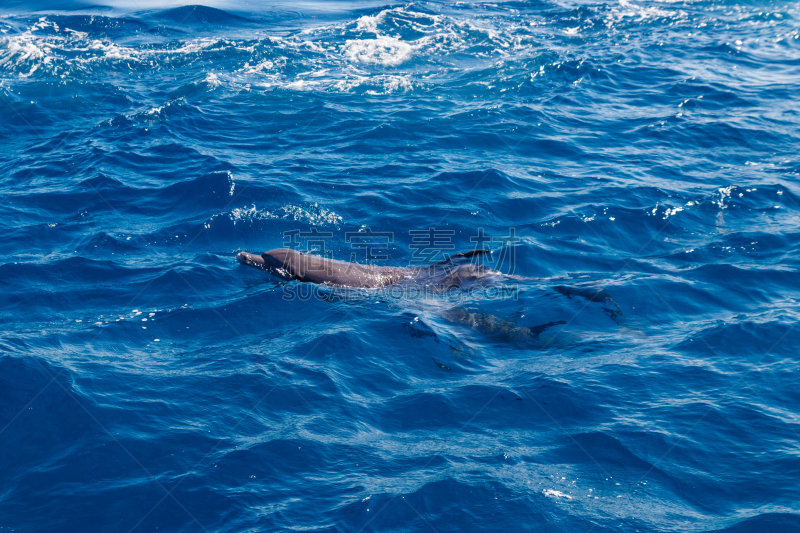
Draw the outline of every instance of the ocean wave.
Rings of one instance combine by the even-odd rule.
[[[478,61],[487,66],[499,60],[518,60],[538,50],[534,34],[523,36],[524,26],[506,28],[494,27],[488,18],[485,22],[425,13],[402,7],[382,10],[374,15],[366,15],[351,23],[311,28],[295,34],[277,35],[254,39],[222,39],[211,36],[159,43],[135,44],[124,36],[108,33],[109,27],[139,33],[144,22],[128,19],[113,20],[107,17],[43,17],[18,33],[0,38],[0,62],[21,77],[91,76],[109,69],[124,71],[174,70],[209,61],[221,62],[219,71],[209,74],[232,83],[271,87],[276,86],[292,90],[325,90],[348,91],[363,85],[385,85],[384,93],[397,91],[397,81],[388,86],[380,79],[401,79],[404,90],[420,83],[442,67]],[[404,67],[404,71],[390,75],[381,69]],[[73,31],[67,23],[81,29]],[[379,71],[364,71],[376,67]]]

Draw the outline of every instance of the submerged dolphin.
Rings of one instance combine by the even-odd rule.
[[[405,279],[411,279],[423,272],[432,274],[435,267],[459,258],[466,258],[490,252],[486,250],[475,250],[464,253],[459,253],[444,261],[424,268],[410,268],[366,265],[327,258],[300,252],[290,249],[281,248],[268,251],[260,255],[241,252],[236,256],[240,263],[262,269],[281,279],[321,284],[336,287],[361,288],[380,288]],[[448,272],[448,278],[441,280],[450,284],[458,283],[464,277],[474,279],[490,271],[480,265],[470,265],[468,269],[458,269],[458,272]]]
[[[491,252],[487,250],[476,250],[456,254],[441,262],[421,268],[410,268],[366,265],[331,259],[283,248],[266,251],[260,255],[242,252],[237,255],[237,260],[242,264],[258,268],[284,280],[320,284],[332,287],[369,289],[378,289],[401,281],[416,284],[424,284],[426,288],[432,288],[435,293],[454,287],[476,284],[484,285],[500,278],[526,280],[535,279],[516,276],[506,276],[482,265],[460,260]],[[462,308],[443,310],[441,316],[448,321],[467,326],[480,332],[517,340],[532,339],[548,346],[554,342],[554,338],[545,339],[540,336],[547,329],[566,322],[556,321],[532,327],[523,327],[487,313],[472,313]],[[573,295],[581,296],[591,301],[609,301],[617,305],[618,312],[611,315],[613,319],[622,314],[621,309],[605,291],[588,291],[557,286],[556,290],[569,297]]]
[[[421,268],[409,268],[366,265],[331,259],[283,248],[270,250],[260,255],[242,252],[236,256],[240,263],[262,269],[279,278],[286,280],[320,284],[333,287],[352,288],[380,288],[403,281],[411,283],[422,283],[435,293],[454,287],[484,282],[499,273],[480,265],[458,260],[489,253],[489,250],[476,250],[456,254],[441,262]],[[534,328],[520,327],[515,324],[484,313],[470,313],[462,309],[443,312],[442,317],[451,322],[462,324],[484,333],[499,334],[505,337],[517,339],[529,338],[538,339],[539,333],[550,326],[564,322],[555,322]]]

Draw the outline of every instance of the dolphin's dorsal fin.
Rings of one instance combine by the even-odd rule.
[[[491,250],[485,249],[478,249],[470,251],[463,253],[458,253],[434,264],[434,265],[438,265],[450,262],[454,259],[461,258],[469,258],[478,255],[486,254],[491,252]]]

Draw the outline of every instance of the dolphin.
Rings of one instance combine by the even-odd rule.
[[[381,288],[405,279],[411,279],[426,271],[432,275],[435,267],[459,258],[467,258],[482,254],[489,253],[489,250],[476,250],[456,254],[445,260],[430,266],[421,268],[413,268],[367,265],[337,260],[284,248],[277,248],[258,255],[240,251],[236,259],[243,264],[261,269],[283,280],[321,284],[336,287],[359,288]],[[478,277],[487,270],[478,265],[472,265],[474,273],[460,272],[459,279],[455,279],[451,271],[450,280],[454,285],[462,277]]]
[[[367,265],[337,260],[284,248],[268,250],[260,255],[242,252],[237,255],[237,260],[242,264],[261,269],[283,280],[305,282],[345,288],[380,288],[406,280],[412,283],[423,283],[437,292],[472,282],[481,282],[483,278],[495,272],[482,266],[457,260],[490,252],[480,249],[454,255],[438,263],[420,268],[410,268]],[[510,338],[522,338],[537,339],[542,330],[564,322],[551,323],[535,328],[519,327],[512,323],[484,313],[470,313],[462,308],[442,313],[442,317],[451,322],[466,325],[484,333],[498,334]],[[437,366],[451,372],[448,367],[437,362]]]
[[[438,263],[419,268],[366,265],[337,260],[284,248],[277,248],[258,255],[242,251],[236,257],[241,264],[261,269],[280,279],[344,288],[379,289],[399,282],[422,283],[436,292],[475,283],[491,283],[500,273],[481,265],[459,260],[491,252],[487,250],[478,249],[463,253],[458,253]],[[523,327],[487,313],[472,313],[461,307],[443,311],[440,316],[449,322],[464,325],[486,334],[498,335],[515,340],[533,340],[548,346],[555,342],[555,338],[545,338],[541,336],[546,330],[558,325],[564,325],[565,321],[555,321],[532,327]],[[591,291],[559,286],[555,290],[569,297],[576,295],[592,301],[615,301],[602,290]],[[536,279],[517,276],[503,276],[510,279]],[[618,315],[611,315],[615,322]],[[437,362],[437,366],[448,369]],[[623,314],[617,305],[619,315]]]

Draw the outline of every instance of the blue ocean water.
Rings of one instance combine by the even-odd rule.
[[[428,2],[386,5],[378,2],[216,3],[203,7],[120,1],[105,6],[53,0],[41,3],[5,2],[0,19],[0,234],[0,531],[546,531],[551,532],[800,531],[800,422],[798,306],[800,3],[764,0]],[[355,297],[276,278],[235,262],[238,251],[260,252],[290,244],[361,263],[375,251],[384,265],[424,264],[482,245],[494,251],[486,265],[502,272],[510,293],[421,298],[366,291]],[[455,308],[525,327],[564,322],[547,328],[551,341],[531,342],[446,320]]]

